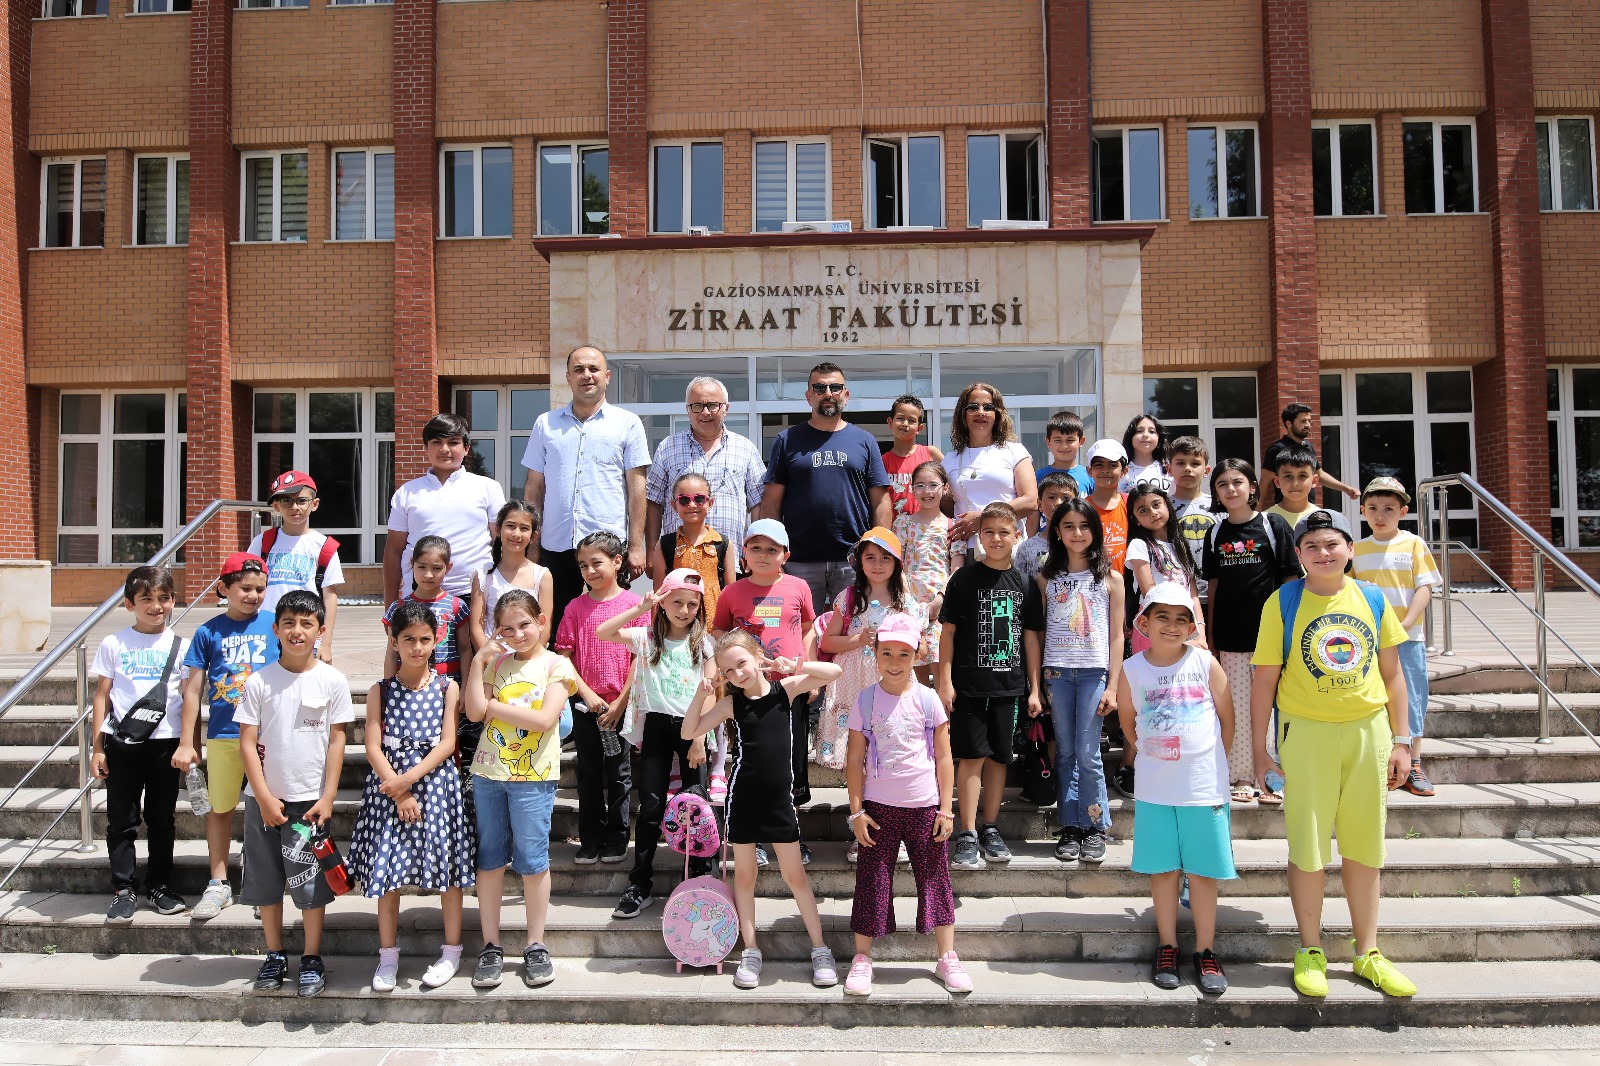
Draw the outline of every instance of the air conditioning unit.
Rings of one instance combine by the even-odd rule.
[[[705,226],[690,226],[688,230],[689,235],[698,237],[709,236],[711,232],[710,228]]]
[[[981,223],[981,228],[985,230],[1040,229],[1048,228],[1049,222],[1041,220],[985,219]]]
[[[786,233],[838,233],[851,232],[852,225],[850,220],[821,220],[819,221],[789,222],[782,223],[782,231]]]

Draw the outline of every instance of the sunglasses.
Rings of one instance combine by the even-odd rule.
[[[704,494],[679,494],[676,498],[678,505],[684,507],[693,506],[702,506],[708,504],[711,500],[711,496]]]
[[[834,394],[841,394],[845,391],[847,386],[843,383],[812,383],[810,386],[811,391],[817,395]]]
[[[985,403],[969,402],[964,409],[967,413],[983,412],[984,413],[993,413],[998,409],[996,404],[992,403]]]

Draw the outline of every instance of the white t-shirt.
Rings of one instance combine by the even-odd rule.
[[[348,681],[343,673],[320,660],[314,660],[309,671],[294,673],[275,662],[250,675],[234,719],[236,725],[258,725],[257,747],[268,789],[281,802],[315,801],[322,794],[331,726],[356,719]],[[247,783],[245,794],[254,795]]]
[[[181,731],[182,705],[182,682],[189,671],[183,664],[188,642],[169,629],[153,634],[140,632],[131,626],[105,637],[98,647],[89,674],[111,679],[110,710],[100,732],[106,734],[115,734],[115,721],[159,682],[175,640],[179,641],[178,655],[169,679],[165,718],[156,726],[150,740],[177,738]]]
[[[1018,462],[1031,459],[1030,453],[1021,443],[1013,441],[1003,444],[964,449],[945,455],[942,461],[954,496],[956,514],[979,512],[991,502],[1009,502],[1017,496],[1014,470]],[[969,539],[969,546],[976,546],[978,539],[974,536]]]
[[[1173,487],[1172,478],[1162,470],[1162,464],[1158,461],[1143,466],[1131,462],[1119,484],[1119,491],[1126,496],[1134,486],[1143,483],[1152,484],[1171,494]]]
[[[269,555],[263,557],[267,565],[267,584],[261,610],[269,618],[273,617],[277,603],[285,593],[298,588],[316,592],[343,584],[342,566],[336,551],[330,559],[320,589],[315,587],[316,563],[328,535],[312,529],[298,536],[286,535],[280,528]],[[251,542],[248,551],[260,555],[265,534],[258,534]]]
[[[401,589],[408,587],[413,548],[422,536],[435,535],[445,538],[451,546],[451,567],[441,582],[445,590],[461,598],[470,597],[473,573],[480,573],[491,564],[491,542],[489,526],[507,500],[501,487],[494,479],[457,469],[442,485],[431,470],[401,486],[392,496],[388,527],[391,532],[405,536],[406,544],[401,561]]]
[[[1221,735],[1221,726],[1210,688],[1211,655],[1189,645],[1177,664],[1160,668],[1149,663],[1144,652],[1131,656],[1123,665],[1134,707],[1138,744],[1135,761],[1135,790],[1138,801],[1174,806],[1213,806],[1230,801],[1229,772]]]

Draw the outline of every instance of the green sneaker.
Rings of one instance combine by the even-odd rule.
[[[1327,970],[1327,960],[1321,948],[1302,948],[1297,951],[1294,961],[1293,981],[1297,991],[1306,996],[1324,998],[1328,995]]]
[[[1394,997],[1412,997],[1418,992],[1417,986],[1397,970],[1398,969],[1375,948],[1366,954],[1357,956],[1354,961],[1354,972],[1385,994]]]

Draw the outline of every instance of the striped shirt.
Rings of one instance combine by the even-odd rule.
[[[1361,539],[1354,544],[1353,577],[1376,585],[1399,615],[1404,617],[1418,588],[1442,585],[1442,578],[1426,545],[1418,535],[1402,530],[1386,543],[1370,537]],[[1410,640],[1423,640],[1423,626],[1419,623],[1408,630]]]
[[[661,441],[646,479],[646,499],[663,507],[661,536],[671,535],[681,524],[670,499],[675,480],[691,470],[706,478],[714,502],[707,521],[735,549],[742,545],[750,509],[760,502],[765,488],[765,465],[757,447],[746,437],[724,430],[722,438],[708,453],[689,430],[674,434]]]

